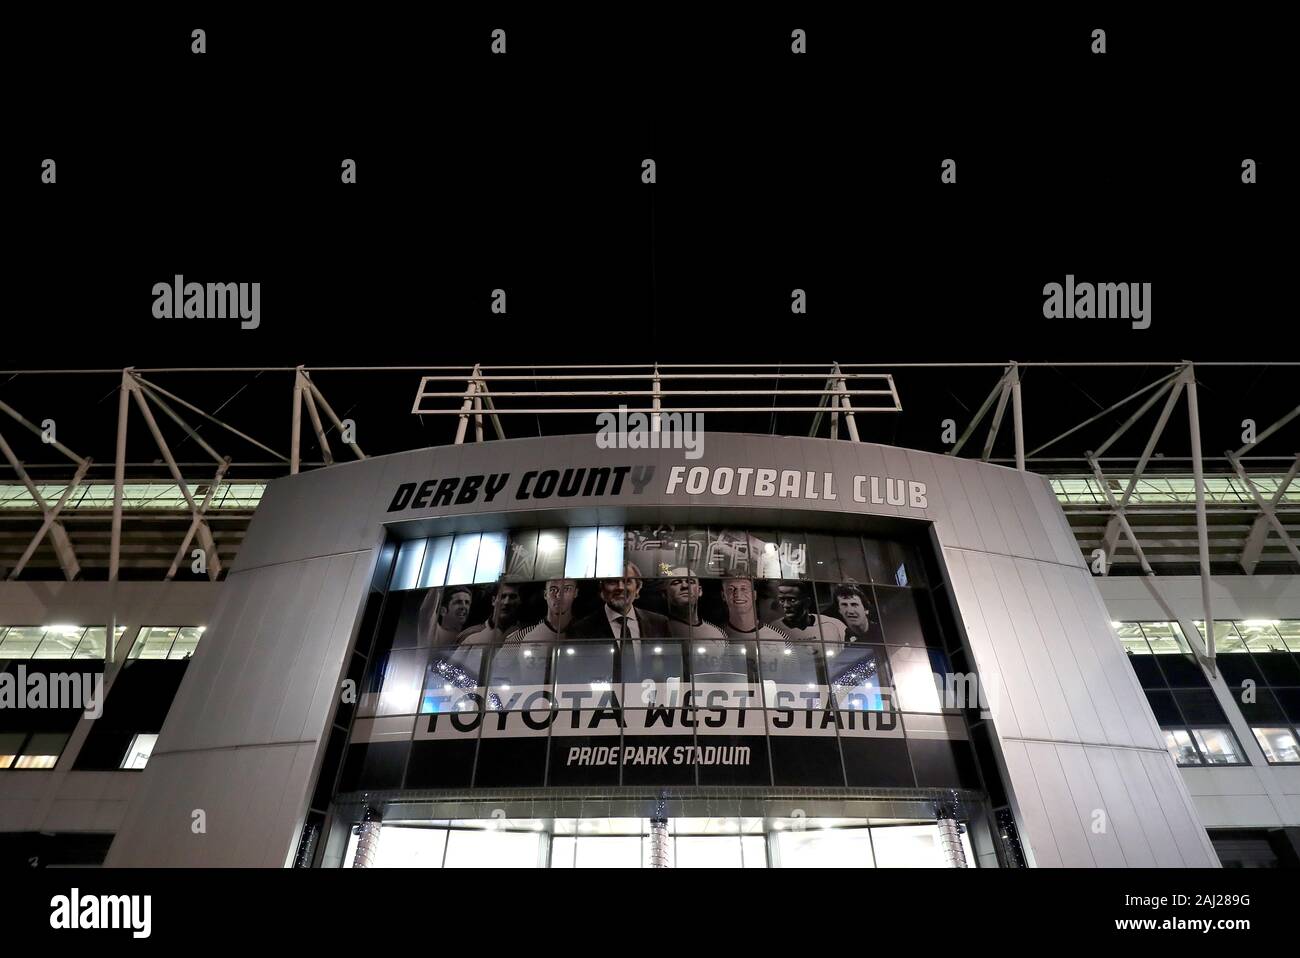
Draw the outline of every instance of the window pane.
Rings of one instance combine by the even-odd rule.
[[[1236,653],[1245,651],[1245,644],[1234,628],[1232,622],[1215,622],[1215,654]],[[1197,621],[1195,624],[1203,640],[1205,637],[1205,621]]]
[[[531,831],[510,831],[476,828],[452,829],[449,833],[445,856],[445,868],[536,868],[539,860],[539,842],[544,834]]]
[[[453,536],[443,536],[428,539],[417,588],[426,588],[442,586],[445,582],[450,558]]]
[[[837,708],[864,711],[883,711],[891,706],[881,689],[888,687],[888,678],[884,674],[885,649],[881,646],[862,645],[845,647],[841,649],[827,648],[826,653],[830,684]]]
[[[41,626],[33,627],[10,627],[0,645],[0,659],[28,659],[38,647],[46,630]]]
[[[92,627],[87,629],[73,656],[76,659],[105,659],[106,653],[105,647],[107,630],[101,627]],[[115,631],[115,638],[120,639],[125,631],[125,627],[118,627]]]
[[[121,769],[144,769],[147,763],[158,738],[157,734],[140,733],[135,736],[121,764]]]
[[[13,767],[18,768],[54,768],[69,737],[68,733],[41,733],[32,735]]]
[[[537,580],[544,580],[562,577],[565,569],[567,531],[562,529],[542,529],[538,534],[536,566],[534,575]]]
[[[178,628],[170,628],[154,627],[142,630],[130,657],[136,659],[150,659],[154,660],[165,659],[178,633]]]
[[[737,834],[724,836],[679,836],[674,839],[676,855],[676,868],[739,868],[743,866],[741,836]]]
[[[926,649],[908,648],[890,648],[888,652],[893,681],[893,686],[900,708],[906,711],[925,712],[938,712],[942,710],[942,685],[936,681],[936,676],[932,668],[931,658]]]
[[[1190,649],[1176,622],[1149,622],[1140,624],[1153,653],[1158,654],[1190,654]]]
[[[602,526],[597,530],[596,577],[622,577],[624,570],[624,557],[625,535],[623,526]],[[649,569],[639,569],[642,575],[655,575],[657,570]]]
[[[536,565],[538,533],[536,529],[513,530],[509,535],[505,565],[503,575],[505,579],[513,581],[526,581],[534,578],[534,570]]]
[[[1300,763],[1300,750],[1293,730],[1285,727],[1259,727],[1252,730],[1269,764]]]
[[[782,831],[774,833],[780,868],[871,868],[875,863],[872,851],[871,832],[868,828],[820,828],[813,819],[803,831]]]
[[[1249,620],[1235,624],[1239,633],[1243,638],[1248,649],[1254,652],[1273,652],[1286,651],[1280,635],[1271,620]]]
[[[843,576],[841,572],[834,537],[820,534],[809,534],[806,538],[808,554],[806,577],[823,581],[839,581]]]
[[[1244,764],[1244,759],[1231,732],[1226,729],[1202,729],[1192,729],[1196,743],[1208,764]]]
[[[26,737],[26,733],[0,733],[0,769],[11,767]]]
[[[1290,651],[1294,653],[1300,654],[1300,620],[1282,620],[1276,623],[1278,631]]]
[[[177,637],[168,656],[171,660],[182,660],[190,658],[200,641],[204,627],[184,627],[179,629]]]
[[[878,867],[943,868],[948,866],[942,850],[937,824],[912,826],[895,826],[871,829],[871,833],[876,852]]]
[[[766,703],[770,708],[791,709],[823,709],[829,706],[829,692],[826,674],[826,666],[820,645],[791,643],[759,642],[760,667]]]
[[[565,576],[571,578],[591,578],[595,577],[598,529],[594,527],[575,527],[568,530],[564,572]]]
[[[466,584],[473,582],[475,566],[477,562],[480,538],[479,533],[455,535],[450,557],[446,585]]]
[[[43,639],[37,650],[33,653],[32,658],[37,659],[70,659],[84,632],[84,627],[78,626],[49,626],[46,631]]]
[[[1131,655],[1143,655],[1150,653],[1140,625],[1133,622],[1112,622],[1112,625],[1126,652]]]
[[[1164,733],[1167,749],[1178,765],[1183,766],[1192,766],[1202,764],[1201,759],[1195,748],[1187,731],[1182,729],[1165,729]]]
[[[507,537],[505,532],[485,532],[481,536],[474,575],[474,583],[488,583],[497,581],[503,575],[506,553]]]
[[[420,568],[424,556],[426,545],[426,539],[414,539],[402,542],[399,548],[396,564],[390,586],[390,591],[413,589],[417,587]]]
[[[1192,725],[1211,724],[1227,724],[1227,719],[1213,691],[1206,689],[1193,691],[1175,691],[1174,695],[1188,724]]]
[[[783,531],[779,534],[778,559],[781,577],[787,579],[803,579],[810,578],[810,567],[807,540],[802,532]]]

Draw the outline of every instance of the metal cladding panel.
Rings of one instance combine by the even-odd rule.
[[[483,517],[563,510],[571,524],[617,522],[625,509],[650,506],[684,523],[708,511],[744,520],[775,509],[793,527],[809,517],[864,516],[932,522],[979,673],[994,689],[993,718],[1027,852],[1036,865],[1214,864],[1190,799],[1167,753],[1061,512],[1044,480],[1005,467],[865,443],[709,433],[699,459],[686,459],[681,449],[600,449],[592,436],[493,441],[417,451],[331,467],[273,482],[259,509],[109,858],[109,864],[286,864],[301,825],[378,544],[387,524]],[[620,491],[537,498],[535,479],[546,469],[622,468]],[[1090,824],[1097,806],[1107,809],[1115,828],[1094,838]],[[433,492],[445,480],[455,480],[452,502],[433,506]],[[188,823],[195,808],[207,812],[207,836],[193,835]],[[780,495],[782,472],[798,474],[800,495]],[[496,477],[499,489],[489,502],[486,484],[461,483],[469,476]]]

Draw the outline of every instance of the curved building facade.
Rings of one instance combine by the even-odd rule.
[[[600,449],[591,436],[507,440],[412,451],[274,481],[255,516],[107,857],[107,865],[671,865],[1208,866],[1218,861],[1048,480],[1000,466],[858,442],[709,433],[699,459],[675,449]]]

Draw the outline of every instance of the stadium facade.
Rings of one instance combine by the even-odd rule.
[[[485,403],[462,407],[457,442],[298,472],[288,475],[265,484],[215,480],[198,491],[177,483],[187,535],[213,564],[200,579],[128,580],[116,566],[105,582],[68,572],[72,488],[22,483],[45,539],[0,587],[0,653],[12,698],[0,716],[0,845],[8,862],[126,866],[694,866],[1177,867],[1294,865],[1300,841],[1300,578],[1265,532],[1252,557],[1268,574],[1111,575],[1091,548],[1146,522],[1132,558],[1158,566],[1174,532],[1139,517],[1146,488],[1104,528],[1081,515],[1079,496],[1114,496],[1102,478],[1046,476],[1018,467],[837,437],[851,407],[832,378],[833,439],[709,431],[691,458],[670,443],[598,442],[592,434],[461,442],[493,414]],[[104,678],[101,703],[34,702],[70,673]],[[120,544],[148,538],[120,527],[132,487],[117,482],[115,520],[90,497],[87,507]],[[1285,547],[1294,467],[1267,488]],[[248,527],[239,537],[211,538],[226,500]],[[21,574],[34,555],[62,570],[61,580]],[[1208,523],[1200,522],[1202,571],[1210,572]]]

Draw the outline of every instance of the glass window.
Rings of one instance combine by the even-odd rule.
[[[1208,764],[1246,764],[1235,739],[1230,730],[1223,728],[1198,728],[1191,731],[1199,750]]]
[[[1215,649],[1216,655],[1244,652],[1246,649],[1245,644],[1231,622],[1215,621]],[[1195,624],[1203,640],[1206,634],[1204,621],[1196,621]]]
[[[455,535],[450,556],[446,584],[451,585],[469,584],[474,581],[474,570],[477,563],[478,553],[481,535],[477,533]]]
[[[907,825],[873,828],[871,832],[879,867],[942,868],[948,867],[942,848],[937,825]],[[973,863],[967,847],[968,864]]]
[[[1253,652],[1282,652],[1286,651],[1284,644],[1272,620],[1249,620],[1242,622],[1234,623],[1249,650]]]
[[[835,536],[834,541],[836,556],[842,578],[860,583],[866,583],[870,581],[870,575],[866,563],[861,540],[855,536]]]
[[[559,648],[555,664],[556,697],[561,708],[583,708],[606,707],[610,693],[615,692],[615,683],[619,681],[618,654],[617,643],[612,640],[600,642],[580,642],[565,645]]]
[[[177,637],[171,648],[168,658],[174,660],[182,660],[190,658],[197,647],[205,627],[183,627],[178,630]]]
[[[1176,622],[1146,622],[1140,624],[1153,654],[1190,654],[1191,650]]]
[[[1300,753],[1295,732],[1289,727],[1257,727],[1252,730],[1269,764],[1290,764],[1300,762]]]
[[[14,763],[13,768],[40,769],[54,768],[69,737],[68,733],[38,733],[33,734]]]
[[[530,830],[520,831],[477,827],[479,828],[452,828],[449,833],[446,846],[444,868],[536,868],[539,861],[540,842],[545,834]]]
[[[552,645],[541,643],[520,643],[504,646],[494,651],[484,684],[491,694],[488,703],[488,709],[525,709],[543,711],[550,707],[542,692],[549,692],[552,679]]]
[[[686,666],[686,653],[684,643],[671,640],[649,642],[622,642],[622,679],[625,685],[624,704],[630,707],[645,706],[679,707],[685,704],[687,692],[692,688]]]
[[[907,711],[939,713],[943,708],[942,685],[932,668],[931,658],[926,649],[908,648],[890,648],[888,652],[893,681],[893,686],[900,708]]]
[[[527,581],[533,578],[536,564],[538,533],[536,529],[515,530],[509,534],[503,577],[511,581]]]
[[[505,532],[486,532],[481,535],[473,581],[479,584],[495,582],[502,576],[506,557],[507,536]]]
[[[26,737],[26,733],[12,733],[0,732],[0,769],[11,768],[21,749],[22,745]]]
[[[830,686],[834,699],[834,707],[859,711],[883,711],[891,706],[882,690],[890,685],[885,671],[885,651],[884,646],[858,645],[841,648],[827,648],[826,652]]]
[[[420,569],[426,547],[426,539],[413,539],[402,542],[399,547],[397,559],[390,586],[390,591],[395,591],[413,589],[417,587]]]
[[[9,628],[0,644],[0,659],[29,659],[39,646],[46,630],[41,626],[29,627],[20,626]]]
[[[596,569],[598,536],[598,529],[594,527],[576,527],[568,529],[564,574],[567,578],[594,578]]]
[[[843,578],[835,545],[835,538],[829,535],[819,534],[808,534],[806,538],[807,556],[807,572],[805,577],[825,581],[838,581]]]
[[[823,709],[829,707],[829,692],[826,673],[826,665],[820,646],[810,644],[763,642],[759,644],[760,667],[766,703],[770,708],[791,709]]]
[[[145,768],[158,738],[157,734],[140,733],[135,736],[131,743],[121,764],[122,769],[136,770]]]
[[[563,577],[566,561],[566,546],[567,532],[563,529],[543,529],[538,532],[536,565],[534,576],[538,581]]]
[[[816,819],[812,819],[800,830],[784,830],[773,833],[777,845],[776,854],[781,868],[870,868],[875,866],[871,830],[865,827],[849,828],[821,827]]]
[[[779,566],[781,579],[806,579],[811,577],[807,538],[802,532],[782,531],[779,536]]]
[[[600,577],[622,577],[624,570],[625,534],[623,526],[600,526],[597,531],[597,543],[595,576]],[[640,569],[642,575],[656,575],[656,569]]]
[[[739,868],[745,865],[741,839],[741,835],[679,835],[674,839],[676,868]]]
[[[1125,650],[1130,655],[1145,655],[1151,653],[1139,623],[1133,622],[1111,622],[1113,627]]]
[[[1189,733],[1183,729],[1165,729],[1164,733],[1167,750],[1179,766],[1194,766],[1202,764],[1201,758],[1197,752]]]
[[[142,629],[128,658],[157,660],[166,659],[171,648],[179,632],[179,628],[155,627]]]
[[[1277,630],[1291,653],[1300,654],[1300,620],[1281,620],[1276,623]]]
[[[74,659],[97,659],[102,660],[106,658],[106,651],[105,646],[107,633],[107,629],[102,627],[90,627],[85,632],[73,656]],[[119,626],[115,631],[115,639],[120,640],[125,631],[125,627]]]
[[[1213,691],[1209,689],[1202,690],[1178,690],[1173,693],[1188,724],[1194,725],[1207,724],[1218,725],[1227,724],[1227,719]]]
[[[691,669],[693,676],[694,702],[698,707],[720,708],[727,707],[738,708],[760,705],[756,643],[730,640],[696,640],[691,641]]]
[[[48,626],[39,646],[32,656],[33,659],[70,659],[79,643],[85,630],[82,626]]]
[[[450,559],[453,540],[453,536],[442,536],[429,539],[426,546],[417,588],[440,587],[445,583]]]

